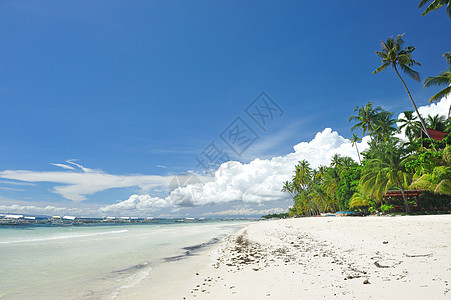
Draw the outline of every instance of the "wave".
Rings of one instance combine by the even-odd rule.
[[[62,235],[58,236],[52,236],[48,237],[38,238],[19,240],[4,241],[0,241],[0,244],[9,244],[18,243],[39,242],[46,241],[61,240],[78,238],[89,237],[107,235],[113,234],[117,234],[127,232],[129,231],[125,229],[124,230],[120,230],[112,231],[102,232],[83,234]]]
[[[150,272],[152,269],[152,267],[146,265],[148,264],[146,263],[138,265],[123,270],[117,271],[115,272],[123,272],[135,269],[141,269],[145,268],[144,270],[121,280],[121,281],[125,283],[113,292],[111,296],[111,299],[115,299],[122,291],[130,288],[138,284],[143,280],[149,276]]]

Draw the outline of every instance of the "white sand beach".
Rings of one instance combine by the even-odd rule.
[[[156,284],[151,285],[142,284],[117,298],[126,299],[329,299],[450,299],[451,261],[451,215],[430,216],[364,217],[337,217],[293,219],[258,222],[240,230],[198,256],[190,258],[171,267],[174,280],[164,286]],[[179,273],[175,273],[173,268],[178,268]]]

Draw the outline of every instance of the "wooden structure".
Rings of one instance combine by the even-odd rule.
[[[402,199],[402,194],[400,190],[389,190],[383,194],[383,198],[397,198],[401,197]],[[417,197],[421,196],[422,192],[422,190],[405,190],[404,193],[407,198],[413,197]]]

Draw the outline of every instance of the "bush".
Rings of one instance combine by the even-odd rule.
[[[419,198],[419,204],[423,209],[428,210],[434,210],[441,211],[450,210],[451,208],[451,196],[449,195],[443,195],[435,194],[431,192],[427,191],[423,191],[421,196]]]

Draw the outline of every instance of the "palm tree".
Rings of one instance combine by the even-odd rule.
[[[404,116],[403,118],[398,119],[398,121],[401,125],[399,127],[400,130],[405,129],[405,133],[410,143],[416,137],[420,137],[421,127],[421,123],[417,120],[417,116],[413,115],[413,111],[405,111],[403,112]]]
[[[293,184],[288,181],[285,181],[284,183],[281,191],[284,192],[288,192],[290,196],[294,199],[293,192],[294,188]]]
[[[385,70],[388,66],[392,66],[403,85],[404,86],[418,116],[422,125],[424,133],[430,138],[423,120],[419,113],[416,105],[406,84],[399,73],[398,66],[403,72],[416,81],[420,81],[420,76],[418,72],[410,68],[416,65],[420,66],[421,64],[411,58],[412,54],[416,47],[410,46],[403,48],[404,42],[402,38],[404,34],[401,35],[397,35],[395,39],[392,37],[388,38],[387,41],[381,41],[382,48],[382,52],[375,51],[376,55],[382,59],[383,64],[372,73],[374,74]]]
[[[447,86],[436,94],[430,98],[430,102],[438,101],[444,97],[450,94],[451,94],[451,53],[449,52],[443,55],[447,61],[448,63],[448,68],[447,70],[440,73],[440,75],[433,77],[429,77],[425,80],[424,85],[424,87],[428,87],[434,85],[440,86],[443,85]],[[451,112],[451,105],[448,113],[448,117],[450,116]]]
[[[427,190],[437,194],[451,195],[451,146],[448,145],[442,150],[440,158],[436,162],[431,164],[424,167],[417,167],[414,175],[414,179],[409,188],[422,189]]]
[[[357,129],[363,129],[363,137],[368,132],[372,134],[376,128],[375,123],[379,116],[379,113],[384,110],[378,106],[373,108],[373,104],[369,101],[365,106],[359,107],[355,107],[354,112],[357,112],[357,115],[351,116],[348,118],[349,122],[354,121],[358,121],[358,123],[352,126],[351,129],[353,131]]]
[[[296,172],[293,178],[294,185],[301,191],[303,190],[307,192],[315,192],[316,194],[323,203],[332,210],[335,208],[332,205],[326,201],[321,193],[315,186],[315,181],[314,174],[309,164],[306,160],[302,160],[296,167]],[[312,200],[318,208],[320,206],[315,202],[312,196]]]
[[[393,119],[391,118],[393,114],[393,113],[385,111],[381,111],[379,115],[377,120],[375,122],[376,128],[374,131],[374,135],[376,139],[376,140],[380,141],[384,140],[385,141],[390,137],[394,134],[393,133],[397,131],[395,125],[397,121],[397,119]]]
[[[352,196],[349,202],[349,207],[352,208],[357,207],[368,206],[370,205],[369,201],[370,199],[368,195],[366,195],[360,191],[356,191]]]
[[[341,165],[342,163],[342,159],[340,155],[338,154],[334,154],[334,155],[331,160],[331,166],[336,168],[337,167]]]
[[[410,186],[410,188],[426,190],[430,191],[436,194],[451,195],[451,167],[447,166],[438,166],[433,169],[432,173],[427,173],[418,178],[416,178]]]
[[[350,140],[352,144],[352,146],[355,146],[356,148],[356,149],[358,156],[359,162],[361,165],[361,160],[359,150],[357,144],[357,143],[362,141],[362,139],[358,137],[358,135],[354,133],[353,132],[353,136]]]
[[[432,0],[433,1],[432,2],[421,15],[423,16],[430,12],[438,9],[445,5],[447,6],[446,11],[449,18],[451,18],[451,1],[449,0]],[[427,3],[431,0],[421,0],[418,6],[420,8],[421,8]]]
[[[362,170],[362,174],[360,182],[364,193],[366,193],[381,201],[384,192],[391,188],[396,187],[400,190],[403,198],[406,211],[408,214],[410,211],[409,205],[403,189],[410,184],[411,176],[406,170],[405,165],[409,158],[404,148],[399,145],[399,140],[392,138],[387,141],[380,143],[374,151],[377,157],[367,160]]]
[[[441,116],[437,114],[437,115],[434,116],[428,115],[428,118],[426,122],[428,126],[428,128],[440,131],[445,131],[447,125],[447,121],[445,117],[446,116]]]

